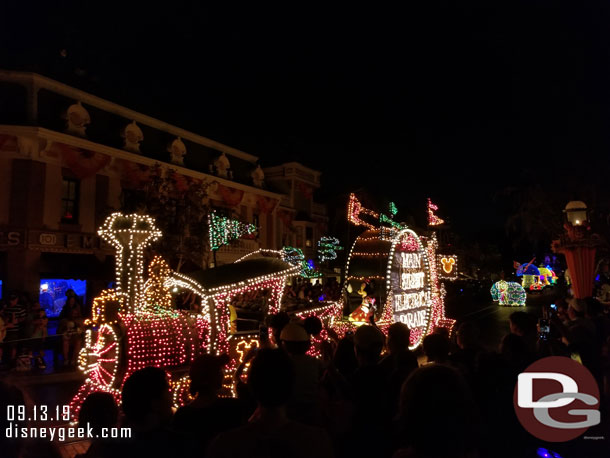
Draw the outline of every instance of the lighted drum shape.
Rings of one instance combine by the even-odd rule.
[[[407,229],[389,231],[377,229],[366,230],[356,239],[348,257],[346,284],[349,290],[348,299],[350,311],[362,301],[362,296],[357,294],[363,282],[369,282],[372,297],[377,305],[375,316],[377,324],[383,328],[396,321],[404,322],[411,330],[411,349],[418,347],[425,336],[438,326],[451,328],[453,320],[445,318],[443,296],[439,284],[436,260],[436,240],[434,236],[426,239],[420,238],[414,231]]]

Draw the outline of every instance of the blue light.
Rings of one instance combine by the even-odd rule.
[[[463,289],[460,289],[460,292],[463,292]]]
[[[595,277],[595,281],[599,281],[600,279],[600,275],[599,274]]]
[[[544,448],[538,448],[537,451],[537,455],[542,458],[563,458],[561,455],[555,452],[548,450]]]
[[[314,261],[311,259],[307,261],[307,264],[310,270],[311,268],[311,270],[315,269]]]
[[[66,290],[72,289],[82,305],[86,300],[87,284],[86,280],[70,279],[40,279],[39,301],[41,306],[46,312],[47,316],[51,317],[55,317],[59,315],[66,301]]]

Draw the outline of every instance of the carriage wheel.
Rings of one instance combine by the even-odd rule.
[[[86,331],[85,346],[79,353],[79,368],[88,375],[91,380],[106,388],[112,388],[116,377],[119,365],[120,349],[120,343],[116,331],[109,324],[104,324],[98,329],[97,336],[94,340],[92,329]]]

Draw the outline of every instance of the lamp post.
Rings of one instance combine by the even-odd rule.
[[[565,218],[564,227],[565,231],[558,240],[553,241],[552,247],[554,252],[562,253],[565,257],[572,281],[572,288],[574,297],[580,299],[591,297],[593,290],[596,246],[598,245],[599,235],[590,233],[590,229],[587,205],[580,201],[570,201],[564,209]]]

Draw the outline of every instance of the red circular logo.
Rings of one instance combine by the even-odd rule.
[[[590,371],[581,364],[567,357],[552,356],[541,359],[530,365],[524,372],[519,375],[513,398],[516,415],[524,428],[534,436],[547,442],[564,442],[578,437],[590,427],[600,423],[599,402],[599,390],[596,382]]]

